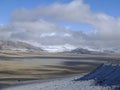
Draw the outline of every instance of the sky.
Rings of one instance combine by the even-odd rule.
[[[1,24],[5,24],[9,22],[11,14],[13,14],[11,13],[15,11],[14,10],[21,8],[29,8],[27,9],[32,8],[33,8],[37,7],[41,5],[46,5],[56,2],[66,3],[72,1],[70,0],[1,0],[0,7],[0,11],[1,13],[0,18],[0,22]]]
[[[119,41],[120,37],[120,14],[119,10],[120,6],[120,1],[118,0],[103,0],[105,1],[99,0],[0,0],[0,39],[5,40],[17,40],[31,43],[44,48],[52,47],[52,46],[57,48],[58,47],[67,48],[80,47],[96,49],[120,49]]]
[[[1,24],[5,24],[9,22],[11,14],[13,14],[11,13],[15,11],[14,10],[21,8],[29,8],[27,9],[31,8],[34,8],[41,5],[46,5],[51,4],[55,2],[66,3],[68,3],[73,0],[33,0],[35,1],[31,0],[1,0],[0,7],[0,11],[1,13],[0,18],[0,22]],[[119,17],[120,16],[120,12],[118,12],[118,8],[120,8],[120,1],[118,0],[104,0],[104,2],[103,2],[100,0],[84,0],[83,2],[90,5],[91,10],[94,12],[103,12],[110,15],[115,17]]]

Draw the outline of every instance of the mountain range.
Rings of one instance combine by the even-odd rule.
[[[82,48],[77,48],[75,49],[74,49],[70,51],[65,51],[66,53],[70,53],[83,54],[92,54],[97,55],[100,54],[98,55],[103,54],[119,54],[119,53],[113,50],[93,50]]]
[[[52,53],[52,50],[56,52],[67,53],[82,54],[95,54],[93,55],[100,54],[120,54],[119,50],[117,49],[113,50],[115,49],[111,50],[107,49],[109,50],[95,50],[83,48],[74,48],[74,50],[72,46],[72,49],[70,45],[67,45],[56,47],[56,50],[54,46],[53,45],[53,49],[51,45],[51,47],[45,47],[47,48],[43,47],[45,48],[41,47],[43,46],[39,47],[35,46],[31,44],[25,43],[27,42],[17,41],[8,41],[0,40],[0,52],[11,52],[15,51],[20,52],[42,52],[42,51],[46,52],[50,52],[51,51]]]
[[[39,51],[44,51],[40,48],[27,43],[19,41],[8,41],[0,40],[0,51],[4,51],[8,52],[13,51],[18,51],[27,52],[34,51],[32,52],[36,51],[34,52]]]

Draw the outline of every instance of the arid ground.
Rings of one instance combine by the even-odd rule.
[[[38,80],[45,79],[49,78],[60,77],[64,75],[77,74],[82,73],[86,73],[91,71],[101,64],[102,63],[118,62],[119,62],[120,57],[116,55],[88,55],[74,54],[56,53],[19,53],[1,53],[0,56],[0,85],[3,86],[7,86],[17,84],[19,84],[24,81],[24,82],[32,80]]]

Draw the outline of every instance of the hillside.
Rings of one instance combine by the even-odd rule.
[[[44,51],[40,48],[27,43],[18,41],[6,41],[0,40],[0,51],[20,51],[24,52],[28,51],[26,52],[33,51]]]
[[[113,50],[92,50],[81,48],[77,48],[70,51],[67,51],[67,53],[71,53],[80,54],[87,54],[100,55],[106,55],[109,54],[107,55],[111,54],[109,55],[114,54],[118,54],[120,53]]]

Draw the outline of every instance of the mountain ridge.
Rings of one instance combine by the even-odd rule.
[[[32,52],[37,51],[44,51],[39,47],[37,47],[32,45],[25,42],[17,41],[8,41],[0,40],[0,51],[17,51],[28,52],[32,51],[30,52],[34,51]]]

